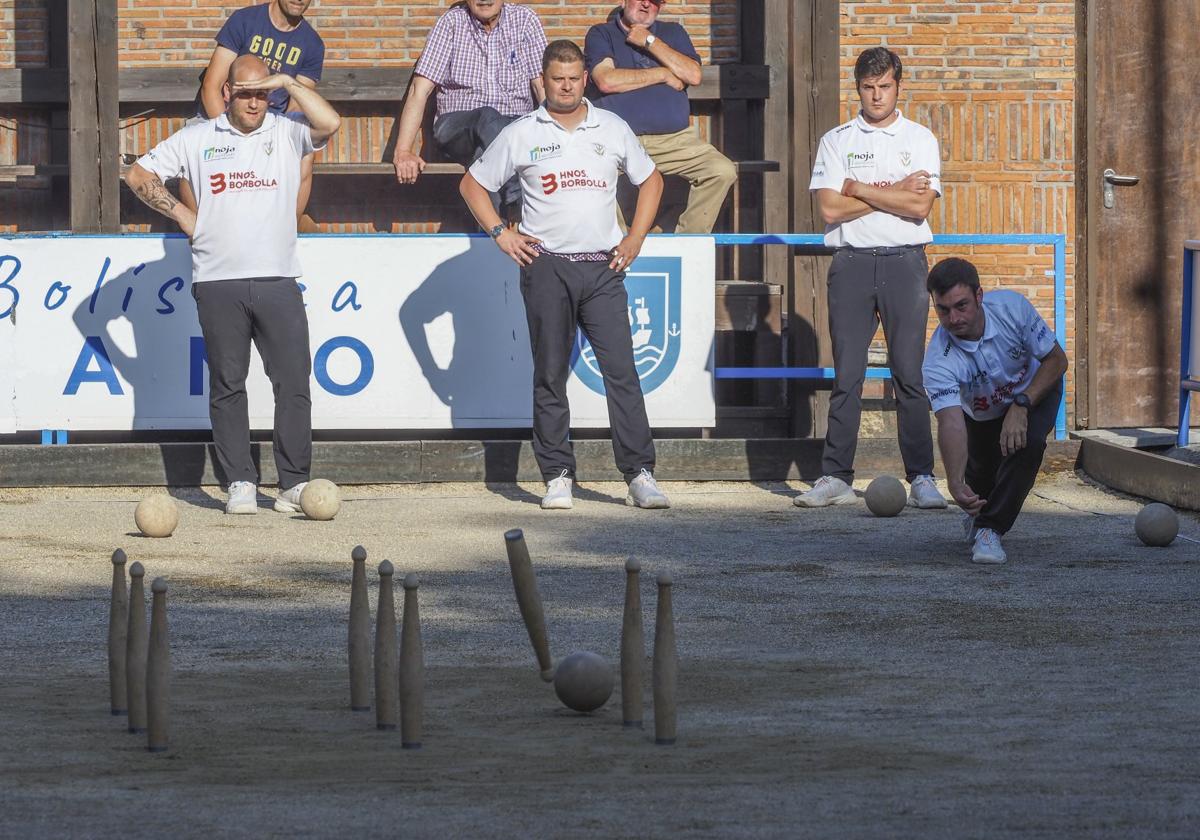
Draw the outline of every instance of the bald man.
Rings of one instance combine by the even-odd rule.
[[[311,449],[310,352],[306,314],[296,278],[302,273],[296,251],[297,227],[295,210],[303,157],[322,147],[341,125],[338,113],[314,90],[285,74],[271,74],[264,63],[254,56],[240,56],[231,63],[222,91],[226,111],[214,119],[185,127],[156,146],[130,169],[125,182],[145,204],[176,222],[191,241],[192,285],[209,364],[210,416],[218,466],[228,484],[227,514],[256,514],[258,477],[251,453],[246,387],[252,341],[258,349],[275,395],[274,450],[280,491],[273,507],[282,513],[299,511],[299,496],[310,475]],[[269,110],[269,98],[275,90],[284,90],[307,121],[277,115]],[[178,176],[191,184],[198,203],[194,211],[174,198],[162,182]]]

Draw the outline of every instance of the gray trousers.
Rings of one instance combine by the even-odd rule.
[[[899,248],[841,249],[834,256],[828,275],[828,306],[835,370],[822,463],[822,472],[851,483],[861,417],[862,390],[867,364],[868,348],[882,320],[898,409],[898,440],[907,480],[933,472],[933,450],[928,400],[923,388],[922,371],[929,304],[926,286],[928,265],[922,245]]]
[[[210,416],[217,461],[227,483],[240,481],[259,482],[251,451],[246,382],[249,371],[251,343],[257,347],[273,389],[275,406],[273,435],[274,455],[281,489],[288,489],[309,479],[312,447],[310,383],[311,363],[307,319],[300,289],[294,279],[277,277],[196,282],[192,287],[206,348],[209,370]]]
[[[433,136],[441,150],[454,161],[468,167],[477,160],[495,139],[503,128],[518,118],[503,115],[490,106],[471,110],[445,113],[436,119],[433,128]],[[522,197],[519,179],[515,176],[502,186],[500,192],[490,194],[494,208],[500,213],[503,205],[520,207]]]
[[[612,271],[605,262],[572,262],[554,255],[541,254],[519,272],[527,318],[533,358],[533,449],[544,479],[548,481],[566,470],[573,478],[577,462],[569,439],[570,419],[566,388],[577,324],[590,340],[604,382],[616,465],[628,482],[644,468],[653,471],[655,464],[655,450],[634,358],[623,272]]]

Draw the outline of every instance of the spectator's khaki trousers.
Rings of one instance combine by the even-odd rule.
[[[737,177],[733,163],[710,144],[702,141],[692,127],[669,134],[639,135],[639,139],[662,175],[678,175],[687,180],[691,186],[686,207],[679,217],[675,233],[704,234],[711,233],[726,196]],[[627,229],[623,219],[622,230]]]

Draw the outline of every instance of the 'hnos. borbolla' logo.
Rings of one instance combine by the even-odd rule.
[[[643,393],[648,393],[656,389],[670,376],[678,361],[682,339],[681,320],[682,260],[677,257],[639,257],[628,270],[625,283],[629,301],[629,317],[635,363]],[[577,334],[571,362],[573,371],[584,384],[596,393],[605,394],[600,368],[591,344],[580,329]]]

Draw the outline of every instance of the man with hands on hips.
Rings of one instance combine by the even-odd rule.
[[[560,40],[548,44],[542,59],[545,104],[507,126],[463,178],[459,190],[478,222],[519,266],[533,357],[533,448],[547,488],[541,504],[544,509],[571,509],[576,462],[571,444],[567,383],[577,325],[582,328],[593,346],[605,386],[616,463],[628,483],[627,504],[643,508],[667,508],[670,504],[654,480],[655,450],[634,360],[624,273],[638,255],[656,213],[662,190],[662,178],[627,124],[616,115],[594,107],[583,95],[587,79],[582,51],[572,41]],[[516,174],[522,190],[522,215],[518,230],[506,228],[489,195]],[[637,208],[628,234],[622,237],[615,215],[616,180],[622,170],[638,188]]]

